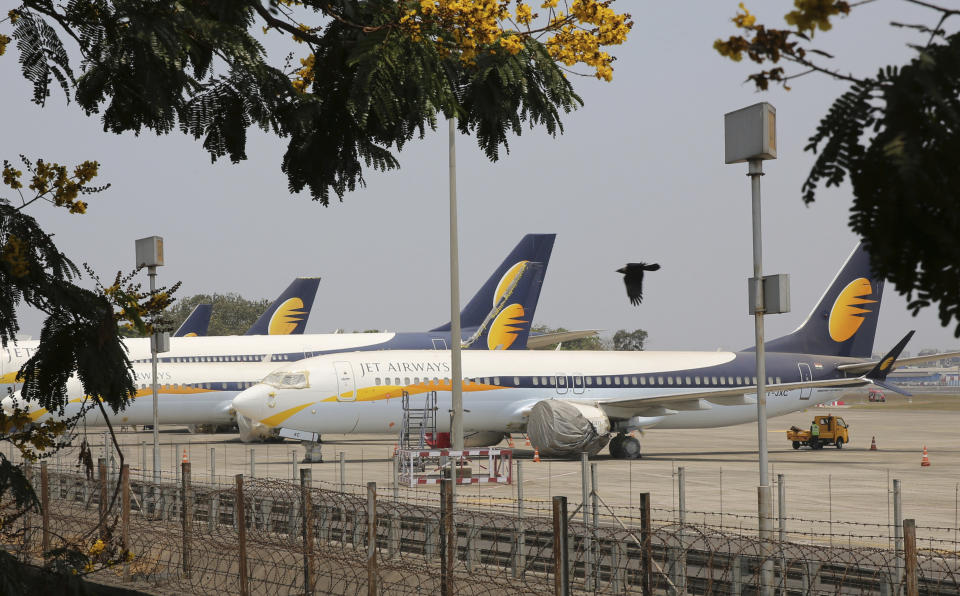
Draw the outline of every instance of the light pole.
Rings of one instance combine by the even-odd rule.
[[[449,118],[449,192],[450,214],[450,242],[451,350],[451,406],[452,410],[451,425],[451,449],[456,450],[464,449],[463,427],[462,377],[461,356],[461,340],[459,282],[456,185],[455,118]]]
[[[764,314],[775,314],[789,311],[789,281],[786,275],[762,276],[761,198],[760,178],[763,174],[762,161],[768,159],[776,159],[776,110],[772,105],[764,102],[725,114],[725,160],[726,164],[748,162],[748,175],[751,179],[753,262],[753,276],[749,281],[749,310],[755,319],[759,472],[758,501],[758,520],[760,537],[767,545],[773,538],[772,494],[768,476],[765,351],[764,346]],[[773,575],[772,560],[766,560],[761,569],[762,594],[771,594],[773,590]]]
[[[169,338],[167,334],[154,331],[151,335],[151,358],[152,374],[151,378],[153,417],[153,479],[155,483],[160,483],[160,459],[158,425],[158,412],[157,353],[169,351]],[[157,235],[136,240],[135,245],[137,267],[147,267],[151,295],[156,291],[156,267],[164,265],[163,246],[163,239]]]

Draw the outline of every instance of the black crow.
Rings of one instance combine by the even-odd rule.
[[[660,269],[660,264],[632,263],[628,263],[627,265],[617,270],[617,272],[624,274],[624,281],[631,303],[636,306],[642,302],[642,284],[645,271],[656,271]]]

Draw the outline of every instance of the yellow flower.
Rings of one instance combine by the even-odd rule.
[[[105,543],[101,539],[97,539],[94,543],[89,549],[89,553],[91,556],[95,556],[103,552],[105,548]]]

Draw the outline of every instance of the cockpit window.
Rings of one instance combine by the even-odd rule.
[[[300,389],[309,387],[308,380],[306,372],[274,372],[267,376],[263,381],[264,384],[267,384],[279,389]]]

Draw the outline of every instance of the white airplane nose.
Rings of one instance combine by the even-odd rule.
[[[233,408],[241,415],[255,421],[261,420],[267,416],[266,412],[270,410],[268,405],[268,401],[275,401],[276,393],[276,389],[267,385],[261,384],[257,384],[241,392],[233,399],[232,404]]]

